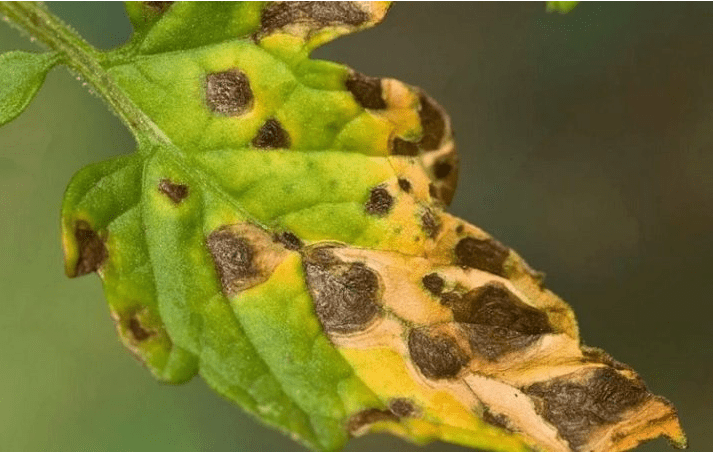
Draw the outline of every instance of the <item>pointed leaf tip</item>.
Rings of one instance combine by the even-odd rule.
[[[27,107],[42,85],[47,74],[57,61],[57,55],[53,53],[40,54],[18,51],[13,51],[0,55],[0,96],[0,126],[12,121]]]
[[[258,418],[317,451],[338,451],[349,438],[371,432],[390,432],[420,444],[440,440],[489,451],[620,452],[660,435],[684,445],[682,426],[671,403],[648,392],[635,372],[597,349],[582,347],[572,309],[543,286],[542,277],[515,252],[480,229],[444,211],[455,190],[458,165],[450,119],[442,107],[421,90],[389,78],[371,77],[332,62],[311,60],[308,51],[336,37],[374,25],[382,19],[389,5],[375,2],[302,2],[242,3],[146,2],[127,5],[136,30],[131,51],[106,70],[124,96],[153,123],[160,138],[133,154],[84,168],[72,179],[65,198],[62,219],[66,266],[70,276],[94,272],[102,279],[109,308],[123,344],[162,381],[180,383],[198,373],[211,387]]]

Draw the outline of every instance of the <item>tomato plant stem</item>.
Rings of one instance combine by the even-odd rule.
[[[106,68],[112,54],[100,52],[80,37],[75,31],[47,9],[43,4],[36,2],[0,2],[0,13],[4,14],[16,27],[27,33],[49,49],[58,53],[60,61],[84,79],[100,97],[104,99],[132,133],[138,142],[139,152],[149,152],[157,145],[167,144],[171,142],[148,116],[135,105],[118,85]]]

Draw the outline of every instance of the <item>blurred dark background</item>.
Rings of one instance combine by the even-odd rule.
[[[664,395],[677,405],[693,451],[713,450],[713,326],[713,263],[713,3],[582,3],[570,15],[546,14],[544,2],[526,3],[396,3],[382,26],[338,41],[318,50],[314,56],[343,62],[366,74],[393,77],[424,88],[451,113],[461,156],[461,177],[452,212],[486,229],[548,274],[547,285],[574,306],[585,343],[603,347],[618,359],[634,366],[655,393]],[[63,276],[58,217],[63,191],[73,173],[84,165],[134,150],[133,139],[106,107],[62,67],[52,71],[35,101],[21,117],[0,130],[0,444],[6,451],[281,451],[304,450],[283,436],[265,428],[210,391],[199,379],[180,387],[160,386],[119,344],[96,276],[70,280]],[[126,41],[132,29],[120,3],[52,3],[48,5],[96,46],[107,49]],[[423,449],[377,434],[352,441],[346,451],[466,451],[459,447],[437,443]],[[0,51],[37,49],[29,40],[3,24],[0,28]],[[661,439],[637,450],[651,452],[669,450]]]

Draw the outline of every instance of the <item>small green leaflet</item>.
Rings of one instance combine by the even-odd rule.
[[[115,83],[123,104],[140,113],[137,152],[81,169],[70,182],[61,210],[66,273],[72,277],[96,272],[102,280],[108,304],[122,342],[161,382],[182,383],[198,374],[216,391],[265,422],[317,451],[341,450],[350,437],[383,430],[420,444],[440,440],[492,451],[623,451],[663,434],[681,448],[686,440],[672,405],[649,392],[634,371],[598,349],[581,345],[575,317],[568,305],[543,286],[542,278],[515,252],[480,229],[445,212],[457,182],[458,163],[448,114],[422,90],[392,79],[371,77],[334,63],[309,59],[311,50],[337,37],[376,25],[388,13],[388,2],[248,2],[244,3],[130,2],[126,7],[136,32],[127,46],[105,54],[98,63],[100,79]]]
[[[41,86],[47,74],[57,61],[57,55],[50,53],[40,54],[18,51],[13,51],[0,55],[0,113],[0,126],[11,121],[21,113],[29,104]]]

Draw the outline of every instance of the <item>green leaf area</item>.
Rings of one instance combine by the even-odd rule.
[[[11,121],[21,113],[26,108],[42,85],[47,73],[57,61],[56,53],[37,54],[18,51],[14,51],[0,55],[0,111],[0,126]]]
[[[335,37],[376,25],[385,15],[389,4],[377,2],[230,3],[148,2],[126,5],[136,33],[125,47],[101,56],[100,82],[117,86],[106,90],[140,143],[135,153],[84,168],[70,181],[62,208],[62,225],[66,272],[70,277],[95,272],[102,278],[108,304],[123,343],[163,382],[182,383],[199,374],[219,393],[315,450],[339,450],[349,438],[370,431],[389,431],[421,444],[436,439],[497,451],[593,449],[622,450],[662,433],[683,444],[681,428],[668,402],[653,396],[596,350],[581,351],[574,317],[567,305],[542,287],[539,277],[511,250],[444,210],[455,189],[458,164],[447,114],[423,92],[395,80],[369,77],[337,64],[309,59],[310,51]],[[551,389],[567,384],[589,397],[610,381],[621,382],[616,413],[642,406],[629,423],[607,412],[592,421],[582,413],[581,431],[550,416]],[[484,309],[506,309],[484,317],[463,307],[463,300],[473,300],[470,310],[484,297],[492,298]],[[476,333],[485,331],[490,339],[480,344]]]
[[[376,186],[397,186],[396,174],[389,160],[396,139],[410,156],[401,157],[422,180],[423,203],[433,203],[428,194],[428,169],[421,164],[425,150],[418,91],[394,81],[388,84],[360,75],[343,66],[307,58],[311,49],[337,36],[373,25],[385,15],[387,4],[283,7],[259,3],[213,4],[147,2],[126,5],[136,32],[128,46],[115,52],[120,63],[105,67],[130,100],[150,118],[165,141],[142,147],[136,153],[84,168],[72,180],[65,195],[62,220],[67,275],[76,276],[95,271],[102,277],[109,306],[124,344],[161,380],[180,384],[198,373],[220,393],[271,424],[288,431],[310,447],[322,450],[339,449],[349,436],[344,426],[350,415],[365,408],[384,407],[384,403],[359,379],[322,331],[304,281],[298,253],[293,252],[265,283],[234,296],[221,283],[220,272],[206,243],[210,234],[232,224],[250,223],[276,237],[287,232],[306,244],[326,240],[372,249],[415,249],[399,221],[364,209]],[[427,238],[419,228],[413,235]]]

